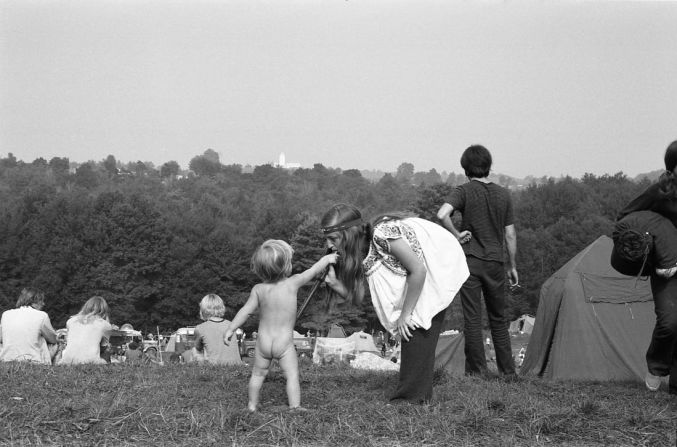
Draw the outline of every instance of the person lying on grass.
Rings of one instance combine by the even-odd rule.
[[[258,309],[259,313],[259,324],[256,342],[254,364],[249,384],[249,396],[248,409],[252,412],[257,410],[261,388],[273,359],[278,360],[285,377],[289,409],[300,408],[300,390],[297,354],[293,342],[293,332],[296,319],[298,289],[320,274],[331,264],[336,263],[337,255],[332,253],[325,256],[307,270],[299,274],[291,275],[293,250],[289,244],[280,240],[267,240],[257,249],[252,258],[251,265],[253,271],[263,282],[254,286],[247,301],[233,319],[224,336],[224,344],[229,345],[236,330],[245,323],[248,317]]]

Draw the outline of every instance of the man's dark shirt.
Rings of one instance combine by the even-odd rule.
[[[454,209],[460,211],[463,216],[460,231],[469,231],[473,234],[470,241],[462,245],[466,256],[472,256],[483,260],[504,262],[504,249],[505,227],[514,224],[513,208],[509,190],[493,183],[484,183],[473,179],[467,183],[457,187],[451,192],[448,202]]]
[[[632,212],[646,210],[655,212],[672,221],[673,225],[677,227],[677,200],[671,200],[661,196],[658,183],[654,183],[638,196],[631,201],[617,216],[618,221]]]

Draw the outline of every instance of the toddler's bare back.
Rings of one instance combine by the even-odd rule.
[[[288,278],[275,283],[265,283],[256,285],[259,305],[259,328],[257,342],[260,352],[266,357],[278,358],[283,355],[288,348],[293,345],[293,331],[296,318],[298,288]]]

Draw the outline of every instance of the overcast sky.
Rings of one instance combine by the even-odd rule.
[[[190,159],[210,148],[220,153],[222,163],[259,164],[276,161],[280,152],[285,152],[287,162],[343,168],[394,170],[403,162],[412,162],[417,170],[460,171],[459,159],[463,149],[474,142],[486,145],[494,155],[494,171],[518,177],[617,173],[633,175],[662,168],[663,151],[677,135],[677,2],[471,1],[322,0],[308,1],[0,1],[0,158],[10,152],[23,161],[64,155],[73,161],[102,160],[110,153],[123,162],[141,160],[159,164],[174,159],[185,169]]]

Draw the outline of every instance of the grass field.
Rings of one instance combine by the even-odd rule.
[[[434,401],[429,405],[389,404],[387,397],[396,383],[397,373],[354,370],[349,367],[321,367],[302,362],[302,401],[308,412],[287,410],[283,374],[275,367],[263,387],[261,411],[253,414],[246,411],[249,366],[221,368],[203,365],[116,365],[57,367],[10,363],[0,364],[0,445],[118,445],[331,446],[674,446],[677,423],[677,400],[662,389],[657,393],[648,393],[640,383],[588,383],[550,382],[529,378],[513,383],[475,378],[453,378],[438,370],[436,376]]]

